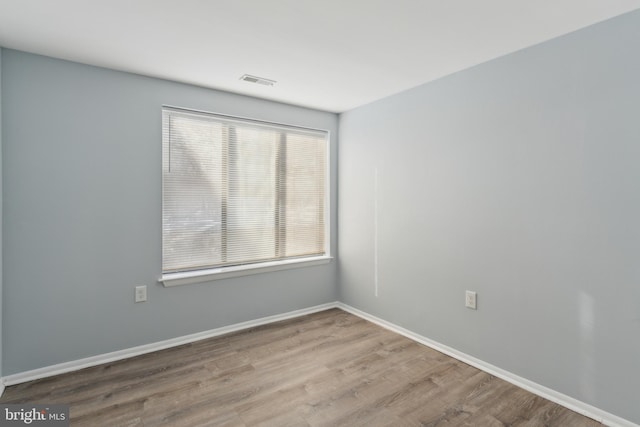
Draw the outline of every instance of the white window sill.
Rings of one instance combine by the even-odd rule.
[[[333,258],[329,256],[320,256],[318,257],[269,262],[249,265],[225,267],[187,272],[173,273],[163,274],[159,280],[165,287],[171,287],[190,284],[199,283],[235,277],[275,271],[299,268],[326,264],[330,263]]]

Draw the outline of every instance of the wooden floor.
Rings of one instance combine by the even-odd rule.
[[[0,403],[21,403],[70,404],[71,426],[259,426],[599,426],[597,422],[534,395],[479,370],[338,309],[326,311],[91,368],[72,373],[7,387]]]

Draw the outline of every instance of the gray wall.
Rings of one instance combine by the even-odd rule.
[[[2,248],[3,236],[2,232],[3,228],[3,201],[2,188],[3,190],[2,178],[3,174],[2,169],[2,94],[2,54],[3,50],[0,46],[0,378],[2,378],[3,372],[3,344],[2,346],[3,338],[3,260],[3,255]]]
[[[161,105],[166,104],[331,130],[334,165],[337,148],[337,115],[43,57],[7,49],[2,50],[4,161],[4,341],[4,375],[113,351],[333,301],[337,299],[335,264],[257,275],[166,289],[155,281],[161,272]],[[134,285],[148,285],[148,303],[134,304]],[[336,194],[333,190],[332,221],[335,225],[337,211]],[[332,171],[332,190],[337,189],[335,166]]]
[[[640,12],[634,12],[475,67],[341,115],[339,156],[340,292],[344,302],[519,375],[639,424],[640,294]],[[464,307],[464,289],[477,290],[479,308],[475,312]],[[378,296],[374,296],[376,208]]]

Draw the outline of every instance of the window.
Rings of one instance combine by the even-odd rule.
[[[327,216],[326,181],[328,132],[166,107],[163,111],[163,282],[168,286],[172,280],[189,281],[194,277],[237,272],[291,265],[304,261],[327,260]]]

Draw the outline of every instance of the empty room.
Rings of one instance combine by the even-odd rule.
[[[153,426],[640,426],[640,0],[490,1],[377,0],[0,0],[0,425]]]

